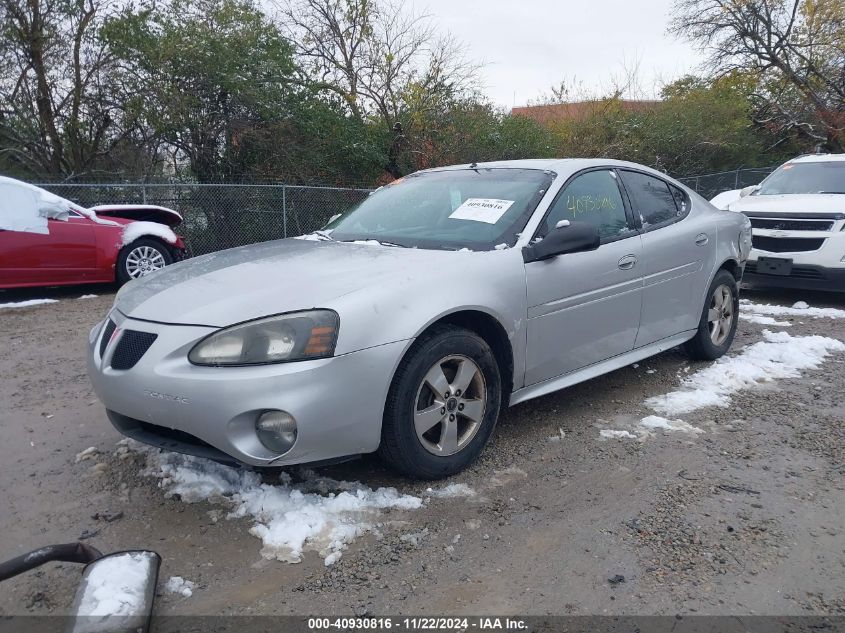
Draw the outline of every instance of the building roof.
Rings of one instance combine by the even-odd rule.
[[[627,112],[643,112],[653,109],[663,102],[656,100],[641,100],[606,99],[554,104],[514,107],[511,111],[512,115],[530,118],[543,125],[563,121],[581,121],[611,107],[618,107]]]

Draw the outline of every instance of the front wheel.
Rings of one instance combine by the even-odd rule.
[[[172,263],[173,259],[171,252],[162,243],[155,240],[142,238],[135,241],[123,248],[118,256],[117,267],[117,279],[120,284],[139,278],[156,271]]]
[[[737,282],[733,275],[728,270],[720,270],[715,277],[709,289],[696,335],[684,345],[688,353],[694,360],[714,360],[725,354],[730,347],[734,338],[737,326],[739,311],[739,296]]]
[[[391,385],[384,413],[380,454],[389,464],[406,475],[422,479],[436,479],[446,477],[463,470],[477,458],[490,436],[497,421],[501,405],[501,376],[491,349],[481,337],[466,329],[447,325],[434,328],[418,340],[403,360]]]

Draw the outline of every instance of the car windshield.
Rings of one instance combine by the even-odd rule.
[[[818,161],[820,162],[788,163],[782,166],[767,178],[755,195],[807,194],[828,193],[845,193],[845,161]]]
[[[533,169],[467,169],[419,173],[400,179],[376,191],[350,212],[330,222],[324,232],[336,241],[374,240],[398,246],[454,250],[465,248],[473,250],[490,250],[502,244],[512,246],[555,177],[553,172]]]

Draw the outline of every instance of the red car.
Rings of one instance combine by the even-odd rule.
[[[0,177],[0,289],[40,286],[111,282],[122,283],[148,274],[184,257],[185,246],[182,238],[171,230],[182,222],[182,217],[172,209],[150,205],[107,205],[86,209],[34,186],[8,178]]]

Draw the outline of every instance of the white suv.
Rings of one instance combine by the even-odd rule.
[[[845,291],[845,154],[819,154],[799,157],[784,164],[764,180],[761,184],[719,194],[710,202],[719,208],[743,213],[750,219],[753,229],[753,247],[745,271],[745,277],[751,284],[839,291]]]

